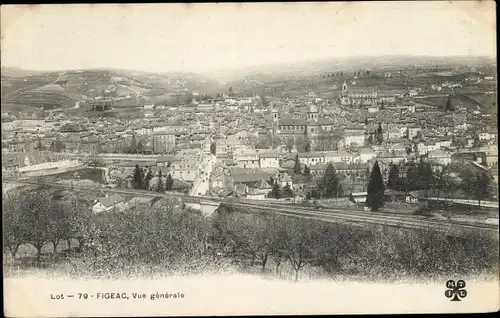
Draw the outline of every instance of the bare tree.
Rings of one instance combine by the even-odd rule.
[[[270,236],[270,253],[269,255],[275,265],[275,271],[277,276],[279,276],[279,269],[282,262],[286,259],[287,254],[287,246],[286,244],[287,240],[286,223],[284,218],[280,216],[270,216],[268,219],[269,225],[272,229]]]
[[[41,266],[41,259],[42,247],[46,244],[50,242],[52,238],[51,234],[53,213],[51,212],[52,206],[50,200],[50,196],[43,189],[36,192],[27,194],[21,204],[21,212],[24,216],[23,219],[24,221],[26,242],[34,246],[37,250],[36,261],[37,265]]]
[[[287,237],[286,252],[287,258],[295,271],[295,281],[298,281],[299,277],[299,271],[304,267],[313,261],[313,252],[314,230],[312,226],[312,223],[301,219],[289,218],[291,219],[287,219]]]
[[[17,193],[11,193],[2,195],[2,205],[4,228],[3,227],[4,246],[11,254],[14,259],[20,246],[25,243],[24,222],[21,207],[21,199]]]

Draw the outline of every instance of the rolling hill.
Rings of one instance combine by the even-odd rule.
[[[202,93],[218,92],[220,84],[212,79],[203,75],[190,73],[153,73],[114,69],[100,69],[70,70],[46,73],[34,72],[12,68],[2,68],[2,93],[1,97],[2,107],[17,110],[31,107],[49,109],[66,108],[73,108],[79,101],[81,106],[90,106],[94,100],[112,100],[113,107],[136,106],[145,103],[176,103],[188,100],[189,93],[195,91]]]

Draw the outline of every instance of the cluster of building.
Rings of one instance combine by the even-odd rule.
[[[412,89],[407,92],[372,89],[350,89],[345,81],[339,91],[275,97],[254,96],[250,97],[221,94],[214,98],[203,98],[194,93],[190,104],[174,106],[146,104],[127,118],[70,116],[59,114],[36,119],[15,119],[2,122],[3,171],[19,171],[27,166],[42,170],[51,168],[35,164],[68,160],[74,165],[76,158],[81,161],[98,160],[109,168],[107,181],[112,184],[130,186],[134,166],[138,164],[151,170],[155,177],[170,175],[177,181],[176,186],[180,189],[192,189],[198,195],[236,195],[256,199],[265,197],[272,187],[271,179],[298,192],[305,191],[312,182],[302,175],[292,173],[297,157],[302,169],[307,165],[313,178],[321,177],[330,162],[347,181],[346,188],[356,191],[365,186],[367,173],[375,160],[381,164],[385,173],[391,163],[403,165],[413,161],[428,160],[437,169],[454,161],[459,153],[485,153],[476,157],[476,163],[493,172],[497,171],[498,155],[492,149],[499,143],[497,130],[485,121],[489,115],[458,105],[453,112],[445,112],[425,103],[418,88]],[[34,153],[45,154],[39,159],[32,159]],[[48,152],[65,158],[52,159]]]

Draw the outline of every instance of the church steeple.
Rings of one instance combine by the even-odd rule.
[[[271,111],[272,115],[273,123],[277,123],[279,118],[278,110],[273,106]]]
[[[318,109],[316,105],[310,105],[309,110],[307,115],[307,119],[310,120],[317,122],[318,118]]]
[[[342,95],[345,96],[348,94],[348,88],[346,80],[345,80],[343,84],[342,85]]]

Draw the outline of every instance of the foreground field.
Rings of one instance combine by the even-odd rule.
[[[12,252],[16,242],[21,243],[21,247],[8,257],[4,257],[6,276],[18,277],[33,273],[44,276],[56,273],[64,276],[96,278],[145,277],[153,275],[164,275],[168,276],[234,272],[257,274],[265,277],[299,281],[320,279],[387,280],[393,281],[405,278],[422,279],[461,275],[495,275],[498,270],[498,233],[494,235],[473,231],[462,237],[448,237],[443,233],[427,230],[392,228],[377,225],[355,226],[261,213],[240,213],[220,210],[209,219],[195,211],[183,208],[173,201],[161,200],[153,205],[140,205],[123,212],[108,212],[95,215],[89,214],[72,201],[55,203],[50,194],[39,191],[35,196],[25,192],[21,205],[16,204],[15,197],[4,197],[5,242],[8,251]],[[67,249],[68,238],[73,248],[70,253]]]

